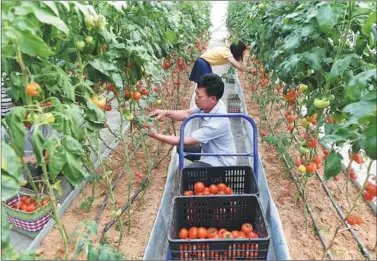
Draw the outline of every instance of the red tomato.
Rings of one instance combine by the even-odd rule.
[[[209,192],[213,194],[217,194],[218,190],[218,187],[215,185],[210,185],[209,190]]]
[[[202,196],[203,195],[207,196],[213,194],[211,193],[207,190],[206,190],[202,192]]]
[[[233,192],[232,188],[228,187],[226,187],[225,192],[225,194],[230,195],[234,194],[233,193]]]
[[[317,168],[316,164],[314,162],[310,162],[306,167],[307,174],[308,173],[313,173]]]
[[[193,191],[191,190],[186,191],[184,192],[184,196],[190,196],[194,195]]]
[[[359,153],[355,154],[354,153],[353,159],[356,163],[361,164],[365,163],[364,162],[363,158],[362,157]]]
[[[228,239],[229,238],[233,238],[233,236],[231,232],[227,231],[223,233],[222,236],[224,238]]]
[[[41,206],[45,206],[49,203],[49,199],[44,199],[43,201],[42,199]]]
[[[133,92],[133,98],[136,102],[137,101],[141,98],[141,96],[140,92]]]
[[[296,167],[300,167],[298,166],[302,165],[302,161],[299,159],[298,159],[295,164]]]
[[[223,236],[224,233],[228,231],[224,228],[220,228],[218,232],[219,235],[222,236]]]
[[[189,235],[189,231],[185,228],[182,228],[179,232],[179,238],[182,239],[187,239]]]
[[[375,196],[368,192],[366,192],[363,197],[364,197],[364,199],[368,201],[372,201],[375,197]]]
[[[189,238],[192,239],[197,239],[198,237],[198,228],[196,227],[191,227],[189,230]]]
[[[215,228],[210,228],[206,231],[208,232],[208,237],[211,235],[216,235],[218,232],[219,231]]]
[[[248,238],[259,238],[257,234],[254,232],[249,232],[251,233],[247,233],[246,236]]]
[[[21,202],[20,201],[16,201],[13,205],[14,210],[15,209],[19,209],[21,205]]]
[[[306,143],[309,148],[314,148],[318,145],[318,141],[315,137],[311,136],[312,137],[308,140],[307,141]]]
[[[356,223],[357,225],[361,225],[363,222],[362,218],[358,216],[356,218]]]
[[[204,190],[205,185],[204,184],[203,182],[196,182],[194,186],[195,193],[196,192],[203,192]]]
[[[239,231],[235,230],[231,231],[231,233],[233,238],[238,238],[239,234]]]
[[[105,105],[105,110],[107,111],[111,111],[112,110],[112,106],[110,105]]]
[[[227,186],[223,183],[222,183],[218,184],[217,188],[218,186],[218,191],[225,191],[225,190]]]
[[[294,115],[290,114],[289,116],[288,114],[287,120],[288,122],[293,123],[295,121],[296,117]]]
[[[315,155],[313,159],[313,162],[318,165],[319,164],[320,165],[321,164],[321,160],[319,156],[317,155]]]
[[[351,181],[352,180],[353,181],[357,179],[358,177],[358,175],[351,169],[349,173]]]
[[[22,196],[21,197],[21,201],[25,202],[29,197],[24,195]]]
[[[356,218],[352,215],[347,218],[347,223],[352,226],[354,226],[356,223]]]
[[[252,224],[248,223],[244,223],[241,227],[241,231],[242,231],[246,234],[251,232],[253,231],[253,227]]]
[[[206,229],[203,227],[199,227],[197,231],[197,235],[199,239],[204,239],[208,236],[208,232],[207,229]]]
[[[128,90],[125,91],[125,96],[127,99],[131,98],[131,92]]]
[[[377,191],[377,186],[373,184],[369,183],[368,183],[365,189],[366,189],[366,191],[375,197],[377,196],[377,192],[376,189]]]
[[[142,89],[141,91],[141,95],[144,95],[145,96],[149,94],[149,90],[145,89]]]

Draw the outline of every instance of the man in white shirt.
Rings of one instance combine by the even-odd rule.
[[[196,130],[189,136],[184,137],[185,152],[201,153],[236,154],[233,136],[231,130],[230,122],[228,118],[209,117],[202,117],[200,124],[200,128]],[[187,117],[195,113],[227,113],[225,104],[220,100],[224,92],[224,84],[221,78],[217,74],[210,73],[202,76],[199,81],[196,89],[195,106],[187,110],[155,110],[150,114],[158,120],[164,117],[168,117],[175,120],[182,121]],[[207,166],[232,166],[236,165],[236,156],[204,156],[200,157],[192,156],[185,157],[191,160],[200,160],[190,165],[190,167]],[[160,134],[154,129],[150,127],[149,136],[165,143],[172,145],[179,145],[179,137]]]

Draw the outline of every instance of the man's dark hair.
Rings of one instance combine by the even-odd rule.
[[[238,41],[238,44],[233,43],[233,44],[230,45],[230,50],[234,58],[238,61],[242,61],[243,59],[243,53],[246,48],[245,44],[241,41]]]
[[[198,83],[197,88],[206,88],[207,97],[208,96],[214,96],[219,100],[223,96],[224,90],[224,83],[219,75],[211,73],[209,73],[204,75],[200,78]]]

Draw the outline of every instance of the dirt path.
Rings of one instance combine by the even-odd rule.
[[[291,258],[295,260],[299,259],[304,260],[322,259],[323,255],[323,248],[316,234],[312,223],[310,217],[308,217],[308,227],[306,230],[304,211],[304,206],[302,200],[297,197],[295,184],[289,176],[287,168],[276,151],[275,146],[261,141],[261,137],[259,137],[259,149],[261,158],[269,185],[270,191],[279,211]],[[339,224],[340,218],[318,179],[314,176],[308,183],[308,201],[312,209],[316,220],[327,243],[331,241],[336,228]],[[376,216],[366,202],[362,200],[355,212],[363,219],[363,224],[356,227],[355,229],[361,240],[373,258],[371,259],[376,259],[376,253],[374,249],[376,242]],[[357,244],[350,232],[344,231],[339,233],[331,250],[334,259],[341,260],[361,260],[365,259],[358,248]],[[327,181],[326,183],[336,201],[345,213],[349,209],[345,194],[347,181],[345,174],[340,174],[340,179],[337,181]],[[250,87],[250,83],[245,80],[245,75],[241,72],[240,77],[249,115],[256,121],[259,129],[260,117],[260,109],[251,99],[253,92]],[[273,127],[277,120],[281,119],[281,115],[274,106],[271,119]],[[350,198],[354,199],[359,190],[356,187],[349,183]],[[285,123],[274,129],[278,133],[286,130]],[[299,157],[294,145],[290,147],[290,154]],[[268,126],[264,125],[262,130],[269,131]],[[268,108],[269,114],[272,108]],[[260,129],[257,130],[261,133]]]

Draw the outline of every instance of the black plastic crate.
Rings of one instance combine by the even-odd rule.
[[[259,199],[256,195],[234,195],[230,196],[207,196],[189,197],[179,196],[174,198],[174,202],[172,218],[172,222],[168,238],[171,255],[173,260],[266,260],[268,251],[270,238],[267,228],[267,224],[262,213],[262,208]],[[212,227],[217,229],[224,228],[229,231],[236,230],[240,230],[243,223],[252,223],[254,232],[258,234],[259,238],[215,239],[199,239],[189,240],[179,239],[178,235],[181,228],[200,227],[208,228]]]
[[[180,178],[180,187],[179,192],[181,196],[185,191],[194,189],[194,184],[199,181],[203,182],[207,186],[214,184],[216,185],[220,183],[223,183],[232,188],[234,194],[259,194],[259,189],[255,179],[254,172],[250,166],[228,166],[224,167],[223,166],[219,167],[212,167],[190,168],[183,168],[181,177]]]

